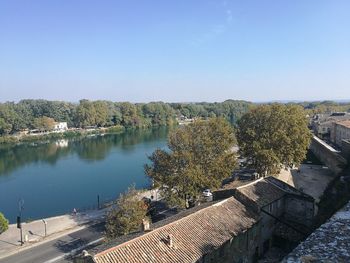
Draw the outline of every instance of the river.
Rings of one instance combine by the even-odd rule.
[[[79,210],[97,205],[97,198],[98,194],[101,202],[113,199],[126,190],[130,185],[135,184],[137,188],[148,187],[150,182],[144,173],[143,165],[148,162],[147,157],[157,148],[166,148],[168,129],[164,128],[140,130],[127,131],[120,134],[110,134],[102,136],[95,136],[42,143],[27,143],[9,147],[0,147],[0,211],[13,223],[16,219],[19,209],[19,199],[24,201],[22,216],[25,220],[39,219],[71,212],[75,208]]]

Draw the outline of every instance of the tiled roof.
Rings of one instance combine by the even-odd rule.
[[[240,198],[249,199],[247,200],[255,205],[259,208],[261,208],[268,204],[281,198],[286,194],[286,192],[271,182],[270,182],[268,178],[263,178],[246,185],[236,188],[236,195],[239,200],[245,202]],[[247,203],[244,204],[248,205]]]
[[[350,201],[348,204],[335,214],[324,224],[308,237],[305,241],[300,244],[287,256],[286,256],[282,262],[287,263],[316,262],[350,262]]]
[[[341,121],[337,122],[337,124],[343,126],[347,128],[350,128],[350,120],[343,120],[345,121]]]
[[[281,189],[285,192],[290,194],[297,195],[304,197],[304,198],[313,199],[310,195],[306,194],[294,187],[293,187],[282,180],[278,179],[277,178],[273,176],[268,176],[270,177],[266,177],[265,180],[271,183]]]
[[[180,219],[137,237],[125,243],[116,246],[99,253],[94,256],[94,260],[98,263],[176,263],[196,262],[204,255],[219,247],[224,243],[233,237],[249,228],[258,221],[258,215],[249,210],[241,203],[232,197],[200,210]],[[171,235],[174,243],[173,247],[170,247],[167,241],[168,235]]]

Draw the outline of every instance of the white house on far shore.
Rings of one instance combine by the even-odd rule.
[[[54,125],[54,129],[52,130],[59,132],[68,130],[67,122],[56,122]]]

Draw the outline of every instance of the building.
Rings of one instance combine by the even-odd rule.
[[[68,130],[67,122],[55,122],[54,125],[53,131],[60,132]]]
[[[342,112],[334,112],[336,113],[328,114],[317,114],[312,118],[311,122],[311,126],[313,130],[314,134],[322,138],[325,138],[330,136],[331,131],[333,123],[339,121],[350,120],[350,113]]]
[[[296,247],[288,256],[286,256],[282,262],[287,263],[322,262],[350,262],[350,202],[331,217],[327,222],[322,225],[303,242]]]
[[[297,242],[306,236],[314,214],[314,199],[279,180],[272,177],[260,179],[252,183],[233,189],[224,189],[220,191],[222,197],[228,195],[224,199],[203,204],[156,223],[149,230],[118,238],[91,251],[84,256],[78,258],[75,262],[92,263],[150,263],[166,263],[170,262],[187,263],[210,263],[254,262],[275,243]]]
[[[330,134],[330,138],[332,142],[333,143],[339,147],[342,147],[342,141],[345,140],[349,140],[350,138],[350,120],[347,120],[343,121],[333,122]]]
[[[349,161],[350,161],[350,140],[343,140],[342,143],[342,148],[341,146],[342,152],[342,154],[345,158],[346,159]]]
[[[308,235],[311,231],[311,227],[315,212],[314,199],[310,196],[305,194],[285,183],[273,177],[266,177],[258,180],[250,184],[242,186],[237,188],[234,194],[235,198],[248,207],[260,215],[260,226],[261,230],[259,244],[259,256],[265,253],[273,246],[277,246],[285,249],[293,246]]]
[[[202,205],[174,216],[168,219],[159,222],[161,225],[153,225],[153,230],[132,237],[128,240],[123,237],[114,241],[114,245],[104,247],[99,251],[92,251],[91,255],[85,257],[76,261],[79,262],[107,263],[141,263],[160,262],[165,263],[220,262],[224,263],[239,262],[252,262],[257,256],[258,250],[257,246],[259,238],[259,215],[246,208],[242,203],[232,197],[218,202],[207,203],[208,206]]]

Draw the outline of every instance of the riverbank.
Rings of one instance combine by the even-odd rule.
[[[114,126],[105,128],[85,129],[71,129],[66,131],[60,132],[51,132],[36,134],[19,135],[15,135],[1,136],[0,139],[0,144],[8,145],[9,144],[15,144],[23,142],[33,142],[44,141],[64,139],[68,139],[78,137],[82,137],[92,135],[96,135],[116,133],[123,133],[126,129],[125,127],[118,125]]]
[[[0,211],[14,224],[18,213],[18,199],[25,200],[24,220],[50,217],[71,212],[74,208],[86,210],[97,204],[97,197],[100,196],[100,203],[114,199],[126,190],[130,185],[135,184],[136,188],[148,188],[150,184],[149,178],[144,175],[144,164],[148,162],[148,157],[158,148],[163,149],[167,147],[166,143],[169,132],[169,128],[155,128],[151,129],[143,129],[125,130],[125,132],[94,136],[86,136],[69,139],[45,141],[41,142],[23,143],[0,147]]]

